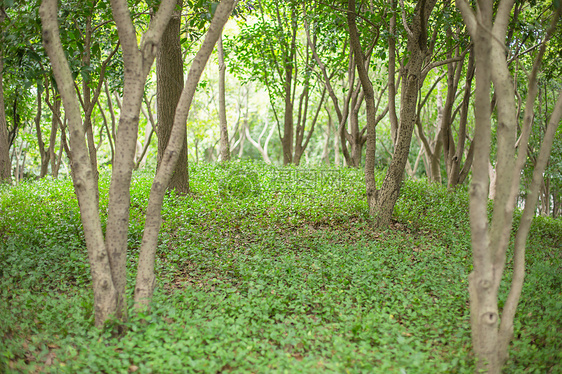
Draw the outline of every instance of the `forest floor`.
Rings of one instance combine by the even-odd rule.
[[[252,162],[224,165],[190,165],[191,195],[166,197],[156,265],[158,275],[157,288],[149,313],[130,316],[124,336],[114,336],[111,324],[102,330],[93,327],[93,302],[88,262],[76,199],[69,179],[34,181],[0,189],[0,372],[150,373],[472,373],[474,369],[469,323],[467,278],[472,268],[467,189],[452,192],[424,181],[405,181],[391,226],[386,231],[373,232],[366,203],[363,173],[357,170],[277,168]],[[527,274],[515,322],[515,335],[505,373],[562,373],[562,221],[539,217],[534,221],[527,247]],[[152,174],[140,171],[133,176],[128,257],[129,297],[132,291]],[[105,226],[109,176],[102,174],[100,181],[102,222]],[[510,255],[500,294],[500,309],[512,274]]]

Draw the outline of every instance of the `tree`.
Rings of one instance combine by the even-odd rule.
[[[156,64],[157,68],[157,117],[158,155],[157,160],[158,166],[161,164],[163,155],[168,144],[173,125],[176,108],[183,88],[183,63],[181,47],[180,34],[181,12],[182,0],[178,0],[175,11],[163,34],[161,47],[159,50]],[[181,194],[185,194],[189,193],[189,184],[187,150],[187,136],[184,136],[182,149],[171,180],[168,188],[174,189]]]
[[[262,148],[261,140],[266,131],[268,126],[268,122],[267,117],[263,128],[257,140],[254,140],[251,136],[248,126],[244,126],[245,130],[245,136],[249,141],[258,151],[261,155],[263,159],[267,164],[272,164],[268,154],[268,148],[269,142],[274,132],[275,128],[275,124],[272,125],[268,135]]]
[[[404,26],[407,33],[407,46],[408,58],[401,71],[402,86],[399,125],[397,131],[394,153],[381,187],[377,189],[374,175],[376,140],[375,128],[376,122],[374,99],[374,93],[371,82],[364,66],[364,57],[355,23],[356,13],[355,0],[348,0],[348,25],[350,32],[350,43],[353,48],[356,59],[356,66],[366,98],[367,108],[367,133],[365,171],[365,178],[367,197],[371,215],[375,216],[375,226],[383,227],[389,224],[395,204],[398,198],[402,180],[409,153],[411,140],[416,118],[416,108],[418,93],[428,70],[437,64],[424,64],[426,59],[430,54],[428,50],[427,31],[428,21],[437,0],[424,0],[417,2],[413,15],[408,25],[404,8],[402,13]]]
[[[0,47],[0,183],[11,183],[11,160],[9,154],[10,143],[8,137],[7,125],[5,112],[3,88],[3,62],[2,47]],[[2,27],[5,17],[4,7],[0,5],[0,34],[2,31]]]
[[[513,322],[525,275],[525,244],[535,210],[540,185],[553,142],[555,132],[562,117],[562,95],[561,91],[547,127],[539,156],[534,169],[530,190],[515,238],[511,287],[500,317],[498,305],[498,292],[506,263],[506,254],[512,230],[513,215],[518,194],[522,169],[526,161],[529,138],[533,117],[534,102],[538,93],[537,76],[548,41],[556,27],[562,8],[556,7],[549,29],[544,33],[528,79],[527,96],[520,134],[517,129],[518,123],[516,97],[505,51],[510,49],[505,44],[506,36],[514,0],[501,0],[496,8],[492,2],[481,0],[476,2],[475,12],[465,0],[457,0],[457,5],[461,12],[474,43],[476,73],[475,110],[475,136],[473,177],[470,190],[470,221],[472,236],[473,270],[469,278],[472,337],[478,372],[499,373],[508,356],[508,348],[513,335]],[[490,155],[492,117],[490,95],[490,85],[493,83],[497,114],[497,177],[496,190],[491,221],[488,223],[488,166]]]
[[[200,49],[194,59],[188,75],[187,81],[180,97],[168,146],[165,152],[162,163],[158,169],[152,185],[147,210],[147,216],[142,243],[140,250],[139,261],[135,292],[135,305],[140,308],[147,305],[151,300],[155,285],[154,265],[158,236],[162,220],[161,215],[161,209],[165,191],[165,186],[167,185],[178,157],[182,141],[185,136],[186,129],[185,125],[189,114],[189,110],[199,81],[208,60],[237,1],[233,0],[222,0],[217,8]]]
[[[294,163],[298,165],[308,145],[314,130],[325,94],[325,88],[319,88],[311,67],[311,52],[308,44],[304,45],[299,37],[301,15],[299,1],[261,0],[257,2],[258,18],[256,24],[245,24],[237,38],[234,49],[239,65],[234,68],[244,80],[259,81],[266,87],[278,129],[279,140],[281,140],[284,164]],[[257,73],[248,76],[246,70],[252,70]],[[283,107],[283,113],[278,113],[278,106]]]
[[[219,110],[220,132],[220,154],[222,163],[230,160],[230,147],[228,131],[228,126],[226,112],[226,99],[225,95],[226,91],[225,84],[226,66],[224,56],[224,51],[222,38],[222,34],[217,43],[217,50],[219,62]]]
[[[175,0],[163,1],[142,37],[139,45],[126,0],[112,0],[111,5],[123,52],[124,66],[124,78],[123,101],[115,145],[116,152],[109,194],[109,205],[106,235],[104,239],[95,197],[97,190],[85,140],[83,123],[71,73],[62,46],[57,21],[57,0],[46,0],[41,5],[40,12],[43,25],[43,41],[51,62],[69,121],[74,186],[78,198],[92,275],[96,326],[101,326],[112,314],[121,319],[126,318],[125,288],[126,284],[126,259],[131,177],[137,137],[139,116],[146,79],[156,55],[164,31],[175,7]],[[139,267],[135,297],[138,306],[149,303],[154,285],[153,269],[154,255],[161,219],[160,212],[162,200],[180,150],[191,99],[204,66],[233,7],[234,0],[224,0],[218,7],[201,50],[195,58],[185,87],[180,98],[181,110],[177,110],[171,138],[152,187],[139,263]]]
[[[363,147],[367,140],[366,132],[368,125],[361,129],[359,125],[359,113],[365,98],[365,92],[362,88],[361,80],[357,78],[355,72],[357,59],[354,48],[348,42],[349,37],[346,33],[342,39],[341,25],[345,23],[345,18],[338,15],[325,15],[326,5],[318,4],[318,8],[312,15],[314,35],[312,38],[310,28],[305,16],[304,23],[308,44],[318,67],[326,89],[335,109],[338,121],[338,131],[344,157],[348,166],[359,168],[361,164],[362,153]],[[369,20],[368,27],[363,27],[360,33],[368,38],[374,33],[364,56],[359,57],[363,62],[365,73],[369,70],[372,52],[378,41],[380,34]],[[346,92],[340,105],[332,80],[340,78],[345,69],[347,80]],[[375,105],[373,90],[373,101],[368,106],[374,106],[378,109],[384,90],[382,90]],[[388,105],[376,118],[375,125],[385,116],[388,109]],[[343,45],[343,52],[335,51]],[[334,45],[334,39],[338,40],[339,44]],[[306,5],[302,6],[306,15]],[[347,141],[352,151],[348,151]],[[318,47],[323,47],[320,53]],[[342,67],[347,61],[347,67]],[[330,75],[327,68],[331,68]],[[320,35],[320,41],[317,40]],[[347,125],[349,121],[349,130]]]
[[[119,48],[119,43],[116,43],[113,50],[109,53],[103,61],[100,61],[100,40],[102,36],[111,36],[112,33],[106,27],[107,23],[104,19],[99,19],[99,24],[95,25],[92,14],[99,13],[97,7],[103,7],[104,12],[107,6],[98,0],[83,2],[81,7],[76,7],[84,12],[84,23],[76,27],[82,30],[77,33],[84,38],[80,42],[81,57],[80,68],[82,79],[82,95],[79,94],[80,103],[83,109],[84,117],[84,123],[86,134],[88,147],[88,151],[95,181],[96,186],[98,182],[98,166],[97,151],[94,138],[94,130],[92,120],[92,115],[98,101],[104,81],[106,69],[111,60]],[[96,70],[92,65],[93,59],[99,61],[97,83],[94,79],[96,74],[91,74]],[[97,42],[94,43],[94,37],[97,37]]]

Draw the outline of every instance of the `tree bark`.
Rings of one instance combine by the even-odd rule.
[[[514,0],[502,0],[495,11],[491,2],[482,0],[477,2],[477,13],[473,11],[465,0],[456,1],[474,42],[476,73],[474,164],[470,196],[470,219],[472,235],[473,261],[473,271],[469,276],[469,287],[473,344],[476,356],[478,372],[499,373],[507,360],[509,343],[513,335],[513,320],[523,284],[525,243],[535,209],[541,181],[548,159],[557,125],[562,115],[562,91],[550,120],[540,152],[539,161],[535,167],[530,191],[516,236],[513,262],[514,268],[511,287],[500,318],[498,303],[498,292],[502,278],[512,229],[513,215],[519,191],[521,171],[526,161],[529,138],[533,119],[533,109],[538,90],[537,85],[537,75],[547,42],[555,28],[562,9],[559,8],[542,42],[529,77],[526,104],[516,158],[515,152],[517,121],[517,109],[514,89],[505,54],[505,46],[497,43],[506,39],[506,33]],[[493,211],[490,226],[488,230],[488,167],[490,151],[491,122],[490,82],[493,82],[497,104],[497,142],[496,185]]]
[[[34,121],[35,125],[39,151],[40,155],[40,173],[39,178],[43,178],[47,175],[48,171],[49,164],[50,158],[50,152],[48,148],[45,148],[45,144],[43,138],[41,127],[42,105],[42,92],[38,85],[36,94],[37,100],[37,112]]]
[[[375,218],[375,227],[386,227],[390,222],[394,207],[399,195],[400,187],[409,153],[412,134],[415,124],[417,99],[422,73],[422,65],[427,53],[427,22],[437,0],[423,0],[417,2],[412,22],[408,27],[407,51],[409,52],[409,58],[403,69],[402,78],[402,88],[399,125],[394,153],[382,185],[379,191],[373,190],[369,205],[371,213]]]
[[[58,173],[60,165],[60,156],[55,153],[55,147],[57,139],[57,134],[59,126],[58,122],[60,117],[60,107],[61,103],[59,94],[54,97],[54,103],[53,108],[58,112],[52,113],[51,124],[51,130],[49,140],[49,148],[48,148],[51,167],[51,174],[54,179],[58,179]],[[59,154],[62,155],[62,145],[59,149]],[[49,89],[46,86],[47,94]],[[48,95],[45,99],[48,100]]]
[[[110,263],[108,257],[108,253],[104,242],[96,199],[96,188],[91,165],[86,144],[84,140],[84,131],[79,104],[74,87],[74,81],[60,41],[57,16],[57,0],[44,0],[41,5],[40,12],[43,28],[43,43],[49,57],[65,108],[66,115],[69,119],[70,139],[73,154],[75,159],[72,165],[74,186],[78,198],[87,246],[94,291],[94,306],[96,326],[101,326],[106,319],[114,312],[117,304],[117,294],[113,283]]]
[[[2,50],[0,47],[0,183],[6,183],[11,184],[11,161],[9,153],[10,144],[8,136],[6,116],[5,115],[5,110],[3,90],[3,61]],[[4,19],[4,11],[3,7],[0,7],[0,26]],[[0,34],[4,31],[0,28]]]
[[[126,261],[130,198],[130,186],[134,155],[138,133],[139,114],[142,103],[145,82],[161,42],[161,38],[169,21],[176,4],[175,0],[162,1],[157,13],[150,23],[149,28],[144,34],[139,45],[137,43],[137,34],[132,22],[126,0],[111,0],[114,19],[116,23],[123,53],[124,67],[124,79],[123,100],[115,145],[116,151],[112,177],[109,193],[109,206],[107,224],[106,241],[113,274],[113,279],[118,295],[118,302],[116,312],[118,318],[126,318],[125,290],[126,286]]]
[[[94,181],[97,190],[99,175],[97,161],[97,152],[94,139],[92,119],[92,113],[95,106],[96,100],[92,100],[91,93],[90,82],[86,79],[82,79],[82,101],[84,113],[84,121],[90,161],[92,166]],[[87,16],[86,19],[84,37],[84,50],[82,58],[82,67],[89,67],[91,60],[91,47],[93,30],[92,25],[92,16]],[[96,192],[97,199],[99,204],[99,192]]]
[[[217,41],[217,48],[219,64],[219,110],[220,132],[220,154],[221,162],[230,161],[230,147],[227,118],[226,113],[226,89],[225,84],[226,68],[222,38],[222,34]]]
[[[183,64],[180,40],[181,10],[176,9],[164,32],[156,63],[157,77],[157,118],[158,154],[157,163],[159,168],[166,148],[169,142],[176,110],[181,94],[183,87]],[[169,189],[173,189],[180,194],[185,194],[189,193],[189,183],[187,149],[187,133],[185,132],[179,158],[168,186]],[[178,0],[176,5],[181,6],[182,1]]]
[[[396,41],[394,36],[396,32],[396,0],[389,0],[392,11],[392,15],[389,24],[389,29],[388,50],[389,54],[388,67],[388,96],[389,116],[391,128],[391,134],[392,146],[396,143],[398,127],[398,118],[396,112],[396,72],[395,74],[396,66]]]
[[[360,94],[352,96],[351,106],[351,110],[349,118],[349,125],[351,141],[351,150],[350,159],[351,161],[350,166],[357,168],[361,167],[362,148],[364,143],[361,134],[359,124],[359,112],[361,108],[364,98],[363,89]],[[373,97],[373,107],[374,105],[374,95]]]
[[[458,135],[458,143],[455,154],[450,163],[450,169],[448,175],[448,188],[454,188],[459,184],[463,183],[464,179],[461,179],[462,171],[461,166],[462,157],[465,151],[465,147],[467,134],[467,126],[469,106],[472,88],[472,83],[474,76],[474,51],[470,52],[465,82],[463,100],[461,104]],[[464,165],[471,163],[471,161],[467,155]]]
[[[354,56],[357,70],[362,87],[366,104],[367,122],[366,160],[365,163],[365,177],[367,200],[372,214],[373,212],[371,207],[373,207],[377,192],[374,174],[375,164],[376,138],[376,115],[374,91],[365,66],[365,60],[361,46],[355,19],[356,6],[355,5],[355,0],[348,0],[348,6],[347,19],[350,36],[350,43]]]
[[[104,242],[99,213],[97,208],[95,179],[89,157],[79,105],[72,76],[61,44],[57,21],[57,0],[44,0],[40,8],[40,13],[43,25],[43,43],[50,59],[69,122],[72,153],[72,174],[79,203],[91,268],[94,292],[95,325],[100,327],[112,313],[120,319],[126,318],[125,288],[126,284],[126,260],[130,195],[130,184],[133,165],[134,149],[138,132],[138,122],[145,81],[153,63],[162,34],[171,16],[175,2],[170,0],[163,1],[158,12],[143,35],[139,46],[137,42],[137,33],[132,23],[126,0],[112,0],[111,5],[123,51],[124,67],[124,97],[116,143],[116,154],[109,194],[109,205],[106,238]]]
[[[283,162],[285,166],[293,162],[293,137],[294,139],[293,130],[294,125],[293,114],[293,101],[291,93],[292,91],[292,80],[293,78],[292,65],[286,62],[285,72],[284,95],[285,110],[284,113],[284,130],[282,140],[281,138],[283,153]]]
[[[172,174],[175,162],[177,161],[186,129],[185,124],[187,120],[191,103],[199,80],[206,64],[222,31],[224,25],[227,21],[234,7],[235,0],[223,0],[218,6],[203,43],[193,62],[176,111],[171,136],[154,180],[151,191],[147,209],[147,218],[139,258],[139,262],[135,292],[135,304],[138,309],[147,306],[151,299],[153,294],[155,283],[154,265],[158,236],[162,220],[161,215],[161,209],[166,186]]]

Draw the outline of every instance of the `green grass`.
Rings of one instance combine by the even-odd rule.
[[[225,166],[201,164],[190,166],[192,194],[186,197],[166,196],[163,210],[164,220],[157,255],[158,284],[150,313],[130,317],[126,336],[112,337],[111,328],[94,329],[89,267],[76,200],[69,180],[48,180],[0,188],[0,372],[136,373],[320,373],[470,373],[474,369],[470,338],[467,277],[471,269],[470,234],[467,212],[468,198],[465,189],[452,193],[424,182],[405,181],[390,229],[377,233],[371,229],[361,172],[347,169],[326,169],[307,172],[292,168],[278,169],[258,163],[236,163]],[[541,218],[534,222],[528,245],[528,272],[517,316],[508,373],[562,373],[562,262],[562,222]],[[132,290],[152,174],[139,172],[133,178],[128,260],[129,286]],[[107,212],[108,175],[101,177],[101,212]],[[500,304],[507,296],[503,285]],[[511,278],[508,264],[506,282]]]

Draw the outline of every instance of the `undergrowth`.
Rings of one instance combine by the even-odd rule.
[[[199,164],[190,166],[190,195],[167,194],[163,208],[163,224],[157,254],[158,287],[149,313],[130,316],[125,336],[114,336],[110,325],[101,331],[93,327],[93,306],[88,261],[76,199],[69,179],[27,182],[15,187],[0,187],[0,372],[137,373],[298,373],[334,372],[339,373],[466,373],[474,371],[470,337],[467,277],[471,270],[470,234],[467,191],[462,188],[455,192],[421,181],[405,181],[395,210],[394,219],[387,231],[373,232],[367,206],[362,172],[349,169],[281,169],[249,162],[224,165]],[[562,372],[562,263],[562,221],[538,217],[534,222],[528,243],[526,281],[516,317],[515,336],[505,373]],[[132,292],[152,173],[140,172],[133,175],[128,256],[129,288]],[[100,176],[102,227],[106,220],[109,176]],[[500,295],[500,308],[505,298],[511,270],[509,261]]]

